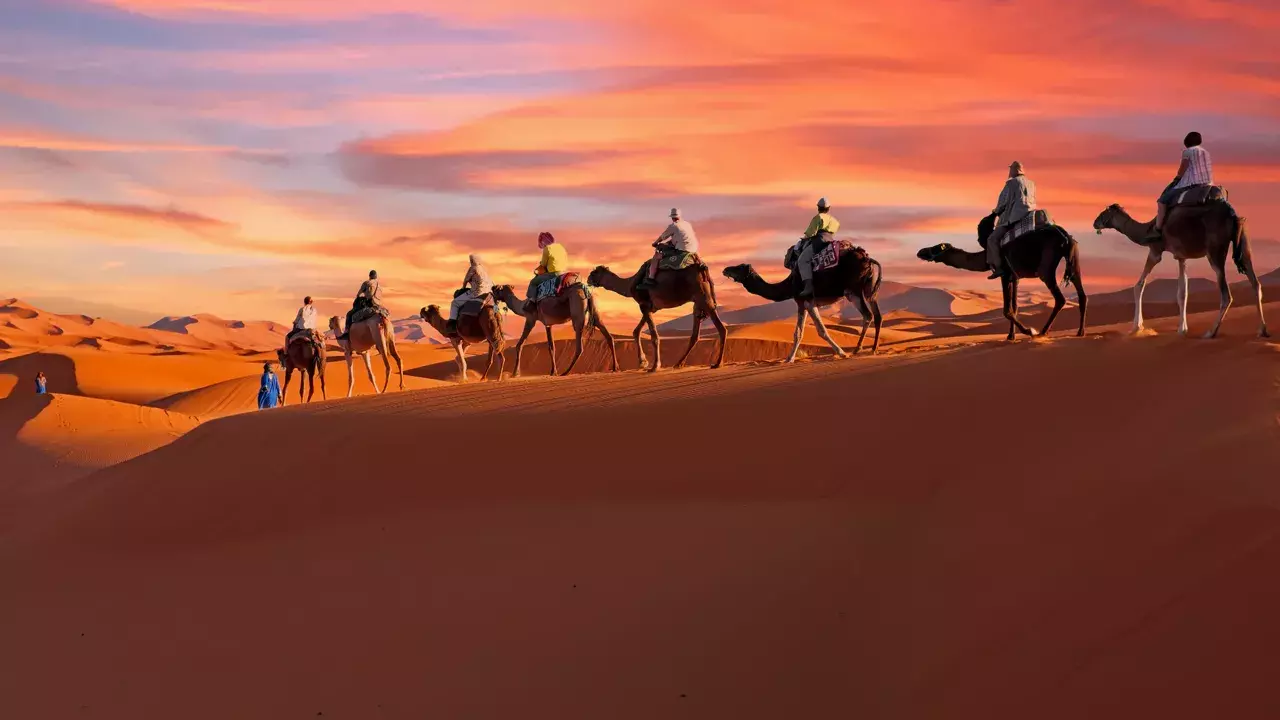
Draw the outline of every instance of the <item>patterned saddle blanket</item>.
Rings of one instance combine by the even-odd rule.
[[[683,251],[670,247],[663,247],[662,254],[659,264],[659,270],[682,270],[694,266],[701,266],[702,262],[699,256],[695,253],[691,253]]]
[[[1005,246],[1014,240],[1028,233],[1054,224],[1046,210],[1038,209],[1021,220],[1013,224],[1001,240],[1001,247]]]
[[[385,318],[389,317],[389,310],[379,306],[365,307],[355,311],[351,317],[351,324],[360,323],[370,318],[379,316]]]
[[[1186,188],[1174,197],[1169,207],[1203,205],[1215,202],[1228,202],[1228,193],[1224,187],[1216,185],[1200,185]]]
[[[838,265],[843,254],[856,249],[852,241],[845,239],[836,239],[815,251],[812,262],[812,270],[816,273],[834,268]]]
[[[478,316],[485,308],[494,307],[494,301],[491,294],[486,293],[485,295],[467,302],[459,309],[459,317],[468,316]]]
[[[535,303],[547,298],[561,295],[572,287],[582,284],[580,274],[575,271],[551,275],[537,284],[532,299]]]
[[[296,344],[309,342],[319,347],[323,347],[324,342],[323,337],[317,330],[297,330],[291,332],[289,338],[288,343],[290,347]]]

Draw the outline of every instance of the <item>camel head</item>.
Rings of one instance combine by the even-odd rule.
[[[756,274],[754,268],[749,264],[741,264],[736,266],[726,267],[723,271],[723,275],[740,284],[744,283],[747,279]]]
[[[928,262],[942,262],[942,257],[947,253],[954,249],[949,243],[942,243],[934,246],[921,249],[917,254],[918,259]]]
[[[1127,215],[1122,207],[1118,204],[1112,204],[1102,211],[1094,221],[1093,226],[1098,234],[1102,234],[1102,230],[1108,228],[1115,228],[1118,219],[1123,216]]]
[[[492,296],[496,300],[510,305],[510,300],[514,299],[514,289],[512,285],[507,284],[505,285],[493,285],[491,292]]]
[[[590,286],[599,287],[605,273],[610,272],[607,266],[600,265],[596,267],[589,273],[587,281]]]
[[[433,304],[423,308],[420,311],[420,318],[431,325],[435,326],[442,317],[438,306]]]
[[[341,334],[341,328],[339,318],[336,316],[334,316],[329,319],[329,328],[334,331],[335,335]]]

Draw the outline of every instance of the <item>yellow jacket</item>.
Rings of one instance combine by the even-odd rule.
[[[840,223],[835,217],[828,213],[818,213],[811,221],[805,232],[804,237],[809,238],[813,237],[824,231],[834,234],[839,230]]]
[[[550,273],[562,273],[566,271],[568,263],[568,257],[567,252],[561,244],[557,243],[551,243],[544,247],[540,262],[535,272],[540,275]]]

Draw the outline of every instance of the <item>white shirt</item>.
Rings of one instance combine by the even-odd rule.
[[[677,249],[686,252],[697,253],[699,245],[698,240],[691,224],[684,220],[677,220],[672,222],[660,236],[657,241],[661,242],[671,240],[671,244]]]
[[[293,324],[294,330],[312,330],[317,329],[317,311],[314,305],[304,305],[299,310]]]
[[[483,295],[492,292],[493,284],[487,270],[482,264],[469,268],[468,272],[464,279],[464,284],[477,296]]]
[[[1183,188],[1195,185],[1213,185],[1212,165],[1209,153],[1201,145],[1196,147],[1186,148],[1183,152],[1182,157],[1187,160],[1187,168],[1175,188]]]

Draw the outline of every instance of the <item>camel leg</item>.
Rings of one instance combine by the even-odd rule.
[[[520,377],[521,369],[521,358],[523,347],[526,341],[537,321],[533,316],[527,318],[521,336],[516,345],[514,355],[514,361],[515,367],[512,376],[514,378]]]
[[[649,372],[656,372],[661,366],[661,353],[660,338],[650,312],[645,311],[643,318],[649,329],[653,344],[654,360]]]
[[[1049,290],[1054,300],[1054,305],[1048,318],[1040,333],[1041,336],[1047,336],[1049,333],[1057,317],[1065,305],[1066,300],[1064,295],[1057,285],[1054,273],[1055,267],[1047,273],[1041,276],[1041,279]]]
[[[575,313],[572,319],[572,325],[575,331],[575,352],[567,368],[561,375],[566,376],[570,374],[583,354],[584,348],[584,338],[583,334],[586,326],[587,317],[584,306],[581,313]]]
[[[713,323],[717,330],[719,341],[719,347],[715,361],[709,368],[716,369],[722,366],[727,344],[727,329],[718,314],[718,310],[714,308],[709,311],[709,315]]]
[[[556,350],[553,339],[552,326],[543,324],[546,334],[548,350],[550,361],[550,376],[557,376]]]
[[[496,338],[489,340],[485,367],[482,373],[481,381],[487,381],[489,374],[494,362],[495,344]]]
[[[327,401],[327,392],[325,374],[325,365],[321,362],[317,367],[317,372],[320,379],[320,385],[322,392],[322,399]],[[314,384],[312,389],[314,392]]]
[[[348,386],[347,399],[352,396],[354,385],[354,359],[349,351],[346,355],[346,362],[348,369]]]
[[[1204,335],[1204,339],[1210,339],[1216,337],[1223,321],[1232,303],[1232,295],[1226,278],[1225,261],[1224,257],[1222,265],[1211,265],[1217,277],[1220,294],[1220,313],[1212,329]]]
[[[859,294],[857,297],[859,313],[862,319],[862,325],[858,342],[853,354],[859,354],[864,344],[865,338],[871,319],[871,313],[865,296]]]
[[[403,362],[395,345],[393,337],[388,337],[387,347],[391,357],[395,361],[398,378],[399,391],[405,390],[404,383]],[[389,384],[389,376],[387,381]]]
[[[686,360],[697,343],[700,335],[700,327],[703,320],[702,314],[696,309],[693,314],[693,321],[690,342],[684,353],[679,360],[673,367],[677,369],[684,367]]]
[[[1018,316],[1018,279],[1010,273],[1011,276],[1007,282],[1008,292],[1007,290],[1005,312],[1012,325],[1009,334],[1008,340],[1012,340],[1014,336],[1013,331],[1014,327],[1019,332],[1030,337],[1035,337],[1036,333],[1021,322]]]
[[[308,403],[312,402],[314,397],[315,383],[315,367],[313,363],[308,369],[308,386],[309,390],[306,401]]]
[[[810,304],[808,307],[808,313],[813,321],[819,337],[825,341],[831,346],[837,357],[843,359],[848,357],[848,354],[831,338],[819,313],[816,304]]]
[[[1266,338],[1270,337],[1265,320],[1263,309],[1263,298],[1261,286],[1252,265],[1251,259],[1246,259],[1245,273],[1251,285],[1255,297],[1259,320],[1259,325],[1258,338]]]
[[[641,340],[641,331],[645,324],[645,319],[642,317],[639,323],[634,330],[633,335],[638,355],[639,368],[644,369],[647,364],[647,360],[643,348]]]
[[[1143,271],[1134,288],[1135,306],[1135,317],[1132,332],[1136,333],[1140,332],[1145,328],[1143,314],[1143,296],[1148,276],[1162,258],[1162,252],[1150,250]]]
[[[283,389],[281,391],[280,404],[282,408],[287,405],[287,395],[293,369],[290,365],[286,364],[285,367],[285,381]],[[300,387],[300,398],[302,391]]]
[[[1077,292],[1077,298],[1080,321],[1077,336],[1081,337],[1085,336],[1086,324],[1087,296],[1078,273],[1070,279],[1071,280]]]
[[[456,354],[456,361],[458,365],[460,373],[460,383],[465,383],[468,381],[465,355],[462,343],[455,343],[454,347]]]
[[[1176,287],[1176,300],[1179,312],[1179,324],[1178,333],[1185,336],[1189,330],[1187,321],[1188,279],[1185,259],[1177,259],[1179,276],[1178,277]]]
[[[878,300],[873,298],[868,301],[868,303],[872,312],[874,328],[874,338],[871,353],[874,355],[877,351],[880,340],[880,336],[883,320],[883,316],[878,304]]]
[[[496,328],[496,332],[491,340],[491,344],[496,355],[498,370],[497,378],[500,382],[503,377],[503,373],[505,365],[505,340],[501,333],[500,321],[495,320]]]
[[[370,352],[366,352],[361,355],[364,362],[370,382],[375,394],[380,394],[380,391],[376,383],[376,379],[372,367],[372,360]]]
[[[797,303],[797,316],[794,334],[794,343],[790,353],[784,362],[791,363],[795,361],[803,335],[806,321],[806,307],[807,303]]]
[[[593,318],[595,323],[595,327],[599,329],[608,347],[612,363],[611,372],[617,372],[619,368],[614,337],[606,327],[601,320],[598,313],[592,308]]]

